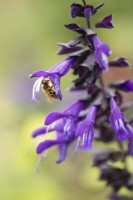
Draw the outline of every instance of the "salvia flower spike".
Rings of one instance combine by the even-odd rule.
[[[71,96],[76,99],[74,103],[71,104],[61,112],[55,111],[50,112],[45,118],[44,125],[33,131],[32,136],[34,138],[54,132],[57,138],[53,139],[43,139],[38,145],[36,150],[37,154],[42,154],[49,149],[53,147],[57,147],[59,155],[58,164],[65,160],[68,153],[68,149],[72,144],[78,149],[82,151],[87,150],[88,152],[99,142],[107,144],[113,142],[118,145],[119,150],[106,150],[98,154],[94,155],[94,160],[93,165],[99,168],[101,172],[100,179],[105,180],[110,187],[112,187],[112,193],[109,197],[110,200],[129,199],[129,198],[117,193],[123,187],[125,187],[129,190],[133,190],[133,175],[128,170],[126,166],[126,160],[127,156],[133,156],[133,137],[132,116],[129,120],[126,116],[124,112],[132,107],[132,103],[125,102],[124,97],[122,92],[131,93],[133,92],[133,78],[117,81],[105,84],[102,77],[103,73],[110,72],[110,68],[116,67],[120,70],[130,66],[127,59],[122,56],[111,60],[108,58],[112,52],[108,44],[101,40],[101,39],[97,33],[97,28],[103,28],[110,29],[114,28],[112,14],[109,14],[102,19],[101,18],[93,25],[91,20],[95,15],[103,7],[104,3],[97,5],[93,5],[87,4],[87,1],[83,0],[79,3],[73,3],[70,8],[70,16],[74,19],[78,17],[87,22],[85,27],[74,22],[65,25],[65,27],[71,31],[75,32],[75,38],[73,38],[67,43],[56,43],[60,48],[57,54],[60,55],[66,55],[67,58],[58,63],[48,70],[39,70],[30,75],[31,78],[37,78],[33,86],[32,95],[32,99],[36,101],[36,94],[39,93],[41,88],[45,94],[50,99],[63,100],[63,91],[61,91],[61,78],[65,78],[65,76],[68,72],[70,70],[75,78],[72,82],[72,85],[68,91],[71,92]],[[110,165],[110,162],[116,162],[121,161],[125,167],[123,168],[115,167],[115,165]],[[76,92],[82,92],[81,98],[79,100]]]

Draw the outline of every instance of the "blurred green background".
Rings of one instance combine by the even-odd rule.
[[[35,103],[31,101],[31,93],[34,80],[29,79],[28,75],[38,69],[47,69],[64,58],[56,55],[58,48],[55,44],[57,42],[66,42],[78,35],[63,28],[64,24],[75,22],[85,24],[83,20],[75,19],[70,19],[69,10],[72,0],[0,0],[0,72],[1,76],[0,81],[0,135],[0,199],[7,200],[44,200],[58,200],[73,199],[96,200],[94,199],[104,200],[109,191],[106,187],[104,182],[100,183],[97,182],[99,171],[91,168],[91,158],[94,151],[100,151],[94,143],[94,150],[87,152],[79,152],[75,157],[70,149],[66,161],[58,166],[55,162],[58,156],[55,148],[51,149],[46,160],[40,163],[39,172],[35,169],[38,157],[35,153],[35,148],[38,143],[29,137],[34,129],[42,125],[46,114],[52,110],[61,110],[73,100],[75,99],[75,95],[69,96],[65,91],[71,83],[72,77],[70,73],[62,79],[62,87],[64,99],[63,102],[54,102],[51,106],[41,94],[39,98],[40,103]],[[129,0],[126,1],[106,0],[105,5],[95,16],[93,22],[96,22],[98,17],[101,19],[109,14],[113,13],[113,21],[115,25],[115,29],[109,30],[98,30],[101,39],[109,44],[113,52],[112,58],[124,56],[129,59],[131,64],[133,64],[133,1]],[[131,68],[120,71],[115,69],[111,71],[111,75],[105,73],[105,79],[115,80],[118,78],[133,78],[133,70]],[[101,2],[100,0],[90,0],[86,1],[95,5]],[[125,97],[133,100],[133,95],[129,95]],[[79,3],[82,1],[78,0],[74,3]],[[77,93],[76,99],[79,97]]]

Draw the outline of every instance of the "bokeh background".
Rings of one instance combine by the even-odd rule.
[[[85,200],[94,199],[104,200],[109,191],[104,182],[100,183],[98,181],[99,171],[91,167],[91,159],[93,155],[93,150],[89,152],[79,152],[75,157],[70,149],[66,161],[58,166],[55,162],[58,156],[55,148],[51,149],[46,160],[40,163],[39,172],[36,169],[38,157],[35,153],[35,148],[38,142],[33,140],[30,136],[33,130],[43,124],[44,118],[47,113],[53,110],[61,110],[71,102],[78,98],[75,94],[70,96],[66,91],[71,84],[72,78],[71,73],[62,79],[62,87],[64,98],[62,102],[55,101],[51,106],[42,95],[38,96],[40,103],[34,103],[31,99],[31,91],[34,80],[28,78],[29,74],[38,69],[47,69],[65,57],[56,56],[58,48],[55,42],[66,42],[75,37],[77,35],[64,28],[64,24],[72,22],[77,22],[83,25],[85,24],[83,20],[75,19],[70,19],[69,10],[72,0],[0,0],[0,91],[0,199],[7,200],[56,200],[75,199],[79,200],[83,198]],[[119,1],[113,0],[105,0],[105,6],[94,17],[93,23],[109,14],[113,13],[113,21],[116,27],[111,30],[98,30],[101,39],[109,44],[113,52],[112,58],[123,56],[127,57],[133,66],[133,1],[129,0],[123,0]],[[133,78],[133,67],[119,71],[115,69],[109,74],[105,73],[105,79],[112,79]],[[88,0],[88,3],[95,5],[101,2],[100,0]],[[98,147],[94,144],[95,152],[104,147]],[[133,101],[132,94],[125,97]],[[75,3],[80,3],[80,0],[76,0]],[[131,160],[130,165],[132,166],[133,162]]]

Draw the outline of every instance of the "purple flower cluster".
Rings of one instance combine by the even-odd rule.
[[[114,161],[125,159],[127,155],[133,156],[133,135],[132,120],[126,119],[123,112],[130,108],[133,104],[129,103],[123,104],[123,97],[120,91],[133,92],[133,80],[121,80],[116,82],[110,83],[105,87],[102,77],[103,72],[109,71],[113,67],[123,68],[129,66],[127,59],[122,57],[111,60],[109,58],[111,51],[109,45],[102,41],[100,39],[95,31],[98,28],[104,28],[109,29],[114,28],[112,21],[112,15],[109,15],[92,26],[91,23],[91,19],[93,16],[104,4],[102,3],[96,6],[88,5],[83,0],[83,5],[75,3],[71,5],[70,13],[72,18],[80,17],[85,18],[87,24],[87,28],[80,26],[79,24],[73,23],[65,25],[66,28],[77,33],[79,35],[67,43],[58,43],[60,50],[56,53],[62,55],[67,55],[66,59],[57,64],[47,71],[40,70],[33,73],[30,77],[36,77],[37,79],[33,87],[32,97],[35,101],[35,95],[40,91],[40,87],[43,85],[44,92],[48,93],[51,98],[62,100],[62,93],[60,89],[60,79],[71,69],[73,74],[77,77],[73,82],[70,92],[75,94],[74,92],[82,91],[85,95],[85,97],[78,100],[63,111],[61,112],[52,112],[47,115],[44,122],[44,126],[37,129],[32,133],[32,137],[35,137],[55,131],[56,135],[56,139],[46,140],[42,141],[37,147],[37,154],[41,154],[53,146],[57,146],[59,153],[59,158],[56,163],[61,163],[66,157],[68,148],[70,144],[76,141],[76,145],[75,149],[88,150],[92,148],[94,140],[106,143],[110,142],[117,141],[118,145],[122,147],[124,141],[128,143],[126,149],[121,152],[107,153],[95,158],[94,165],[101,167],[101,175],[100,179],[105,180],[113,187],[114,191],[118,190],[128,182],[130,178],[129,172],[111,167],[109,169],[107,163],[110,159]],[[124,177],[122,182],[118,181],[121,177]],[[119,174],[116,182],[116,178],[115,174]],[[118,199],[111,196],[110,199]],[[49,93],[50,90],[54,93]]]

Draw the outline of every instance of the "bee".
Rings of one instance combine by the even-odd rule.
[[[44,80],[43,78],[41,85],[42,91],[43,91],[45,95],[47,100],[51,103],[52,103],[53,99],[57,99],[58,98],[56,94],[54,86],[51,81],[52,80],[50,80],[46,78]]]

